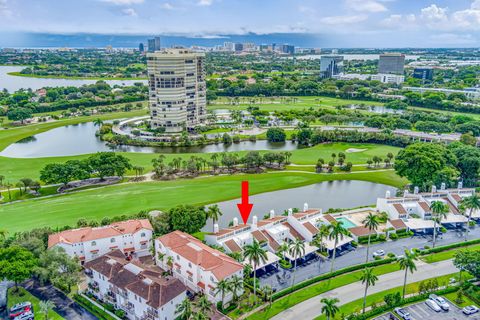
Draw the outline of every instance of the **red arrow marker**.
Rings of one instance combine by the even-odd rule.
[[[242,181],[242,202],[238,204],[237,205],[238,208],[240,212],[244,225],[248,220],[249,216],[254,205],[249,203],[249,182],[247,181]]]

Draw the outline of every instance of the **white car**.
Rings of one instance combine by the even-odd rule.
[[[373,253],[373,257],[378,257],[376,256],[380,257],[385,255],[385,251],[380,249],[381,250],[378,250]]]
[[[411,315],[404,309],[398,307],[394,309],[395,313],[397,313],[402,319],[407,320],[411,320]]]
[[[440,306],[433,300],[431,299],[427,299],[425,302],[426,305],[436,312],[440,312],[442,310]]]
[[[434,294],[430,294],[429,298],[434,301],[440,306],[442,310],[447,311],[449,311],[449,307],[450,307],[447,301],[442,297],[438,296]]]
[[[473,305],[465,307],[462,310],[463,313],[467,315],[469,315],[479,312],[480,309],[477,307]]]

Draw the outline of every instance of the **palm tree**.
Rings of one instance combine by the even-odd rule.
[[[169,268],[169,271],[172,276],[173,272],[173,258],[172,256],[168,256],[167,258],[167,262],[166,263]]]
[[[463,206],[467,209],[469,209],[469,212],[467,226],[465,236],[465,242],[468,239],[469,227],[471,220],[472,214],[474,210],[479,210],[480,208],[480,199],[476,193],[475,192],[472,196],[464,198],[462,201]]]
[[[93,120],[93,124],[96,126],[100,126],[104,123],[103,122],[100,118],[95,118],[97,119]]]
[[[373,272],[373,268],[365,268],[362,273],[360,280],[362,280],[362,284],[365,283],[365,287],[363,303],[363,313],[365,313],[366,303],[367,293],[369,286],[374,286],[378,278]]]
[[[204,314],[199,312],[197,312],[193,314],[190,318],[192,320],[207,320],[210,318],[208,317]]]
[[[252,244],[244,246],[244,254],[245,258],[249,260],[250,264],[254,265],[253,266],[253,282],[254,296],[256,300],[256,270],[257,266],[261,263],[266,263],[267,258],[267,254],[265,250],[261,247],[259,242],[258,241],[254,239]]]
[[[44,301],[42,299],[39,304],[40,309],[40,313],[45,315],[45,320],[49,319],[48,318],[48,315],[51,309],[52,310],[55,306],[55,305],[52,301],[48,300]]]
[[[206,212],[207,214],[207,218],[208,218],[212,219],[213,229],[214,232],[214,226],[215,224],[223,214],[217,204],[215,204],[208,207]]]
[[[243,279],[236,275],[233,275],[229,282],[230,288],[233,294],[233,301],[237,301],[238,297],[238,292],[242,290],[244,285],[243,280]]]
[[[205,315],[210,313],[212,309],[211,303],[210,302],[207,298],[206,295],[202,295],[195,304],[195,306],[198,310],[200,314]]]
[[[221,299],[222,309],[224,306],[224,300],[225,296],[231,289],[229,281],[223,279],[218,282],[217,281],[217,285],[215,289],[215,293],[213,294],[217,295],[219,294],[221,295]]]
[[[335,258],[337,245],[339,240],[341,240],[346,236],[348,235],[348,230],[343,227],[343,222],[339,221],[335,222],[333,222],[329,227],[330,232],[328,236],[329,240],[334,240],[334,246],[331,265],[331,269],[330,272],[333,272]]]
[[[412,273],[417,270],[416,266],[415,261],[417,258],[416,254],[412,253],[408,250],[405,250],[405,255],[402,257],[398,259],[398,262],[401,270],[405,270],[403,289],[403,298],[405,298],[406,288],[408,270]]]
[[[281,244],[278,248],[277,253],[282,255],[284,261],[285,259],[285,254],[289,251],[289,247],[288,243],[285,242]]]
[[[263,289],[263,291],[265,296],[265,300],[268,301],[270,306],[271,306],[272,302],[273,293],[273,289],[268,285],[266,285]]]
[[[441,223],[442,218],[446,218],[447,214],[449,211],[449,206],[444,203],[440,201],[433,201],[431,204],[431,208],[433,215],[434,224],[433,237],[433,248],[435,247],[437,238],[437,222]]]
[[[187,296],[178,306],[177,304],[176,313],[178,313],[179,314],[178,319],[183,320],[188,320],[192,315],[192,305]]]
[[[379,226],[379,222],[378,217],[370,212],[368,215],[362,222],[365,228],[368,228],[369,231],[367,248],[366,257],[366,264],[368,261],[369,257],[369,253],[371,238],[372,231],[376,231],[377,230]]]
[[[339,310],[339,308],[336,304],[340,301],[336,298],[323,298],[320,300],[322,304],[323,302],[322,310],[321,308],[322,314],[326,315],[327,320],[333,319]]]
[[[301,256],[305,255],[305,243],[301,240],[297,238],[292,242],[290,243],[289,248],[289,253],[294,259],[294,273],[292,281],[292,287],[294,286],[297,266],[297,261]]]

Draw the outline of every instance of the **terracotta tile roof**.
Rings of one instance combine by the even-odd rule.
[[[429,206],[426,202],[420,201],[422,202],[418,202],[419,206],[426,212],[431,212],[431,210]]]
[[[396,229],[406,229],[407,227],[403,220],[401,219],[395,219],[393,220],[389,220],[390,224]]]
[[[231,239],[227,241],[226,240],[225,244],[229,249],[232,252],[241,252],[242,250],[240,246],[232,239]]]
[[[367,228],[363,226],[358,226],[356,227],[350,228],[349,231],[354,235],[358,237],[361,236],[367,236],[370,234],[376,234],[376,232],[375,230],[371,230],[371,231]]]
[[[119,222],[117,222],[107,226],[98,227],[94,228],[90,227],[68,230],[53,234],[50,235],[48,241],[48,249],[59,243],[63,243],[72,244],[112,237],[125,234],[132,234],[142,229],[153,230],[153,228],[148,219],[138,219],[136,220],[130,220]]]
[[[398,203],[394,203],[393,206],[398,213],[401,214],[407,214],[407,212],[403,206],[402,204]]]
[[[239,263],[227,255],[204,244],[200,241],[192,236],[178,230],[162,236],[156,239],[172,251],[180,255],[189,261],[199,266],[204,270],[210,271],[216,276],[217,280],[221,280],[239,271],[243,270],[243,265]]]
[[[124,265],[130,263],[125,259],[125,255],[119,250],[115,250],[107,254],[102,256],[88,262],[84,264],[84,268],[94,270],[99,273],[110,279],[122,269]]]
[[[313,224],[309,222],[305,222],[304,224],[303,222],[303,226],[313,235],[315,235],[319,232],[318,228],[316,228]]]
[[[288,228],[290,232],[291,235],[297,239],[304,241],[305,239],[297,230],[292,227],[290,223],[286,222],[281,223]]]
[[[336,222],[336,220],[333,216],[329,214],[326,214],[322,216],[329,222],[332,223],[332,222]]]
[[[454,204],[447,198],[443,198],[446,202],[450,210],[453,214],[460,214],[460,212]]]
[[[259,242],[268,242],[268,238],[265,237],[265,235],[263,235],[263,233],[258,230],[256,230],[252,232],[252,236]]]
[[[218,237],[226,234],[231,233],[238,230],[245,229],[247,230],[250,229],[250,225],[248,224],[238,224],[240,225],[230,227],[220,230],[216,233],[211,233]]]
[[[287,218],[286,216],[274,216],[276,217],[260,220],[257,224],[257,226],[262,227],[260,226],[268,225],[268,224],[284,220],[288,219]]]
[[[454,200],[458,202],[462,201],[462,197],[457,193],[452,193],[451,195]]]
[[[261,232],[268,240],[269,245],[275,252],[279,249],[280,245],[279,244],[274,238],[269,235],[267,231],[261,231]]]
[[[317,209],[309,209],[309,210],[301,212],[295,213],[292,215],[296,218],[299,219],[304,217],[307,216],[318,213],[321,211]]]

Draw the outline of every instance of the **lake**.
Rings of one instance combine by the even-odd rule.
[[[44,78],[35,78],[15,76],[10,75],[7,73],[20,71],[25,68],[22,66],[0,66],[0,90],[6,89],[11,93],[22,88],[26,89],[31,88],[33,91],[45,87],[51,87],[72,86],[79,87],[86,84],[93,84],[97,82],[97,80],[60,79]],[[123,86],[128,85],[132,85],[136,82],[146,83],[148,80],[106,80],[106,82],[111,85],[119,85]]]
[[[340,180],[336,181],[323,182],[297,188],[281,190],[254,195],[250,197],[250,202],[254,204],[252,212],[250,216],[249,223],[254,214],[260,220],[273,209],[276,215],[280,215],[289,208],[297,208],[302,209],[305,202],[309,204],[309,208],[321,208],[324,212],[330,208],[351,208],[366,205],[375,204],[378,197],[384,197],[387,190],[391,192],[392,196],[396,194],[396,188],[381,184],[363,181],[349,180]],[[236,205],[242,200],[239,199],[217,203],[224,214],[219,222],[220,228],[227,227],[229,223],[235,217],[242,221]],[[212,222],[208,221],[203,231],[212,231]],[[239,195],[240,193],[240,184],[239,186]]]
[[[202,146],[182,147],[150,147],[128,146],[119,146],[113,149],[94,135],[98,129],[92,122],[78,124],[59,127],[27,138],[10,145],[1,152],[0,156],[16,158],[31,158],[64,156],[68,156],[93,153],[101,151],[137,152],[142,153],[207,153],[222,152],[226,151],[231,152],[261,150],[287,151],[299,148],[297,144],[290,141],[283,143],[270,143],[265,140],[260,140],[255,142],[247,141],[225,145],[222,143]]]

